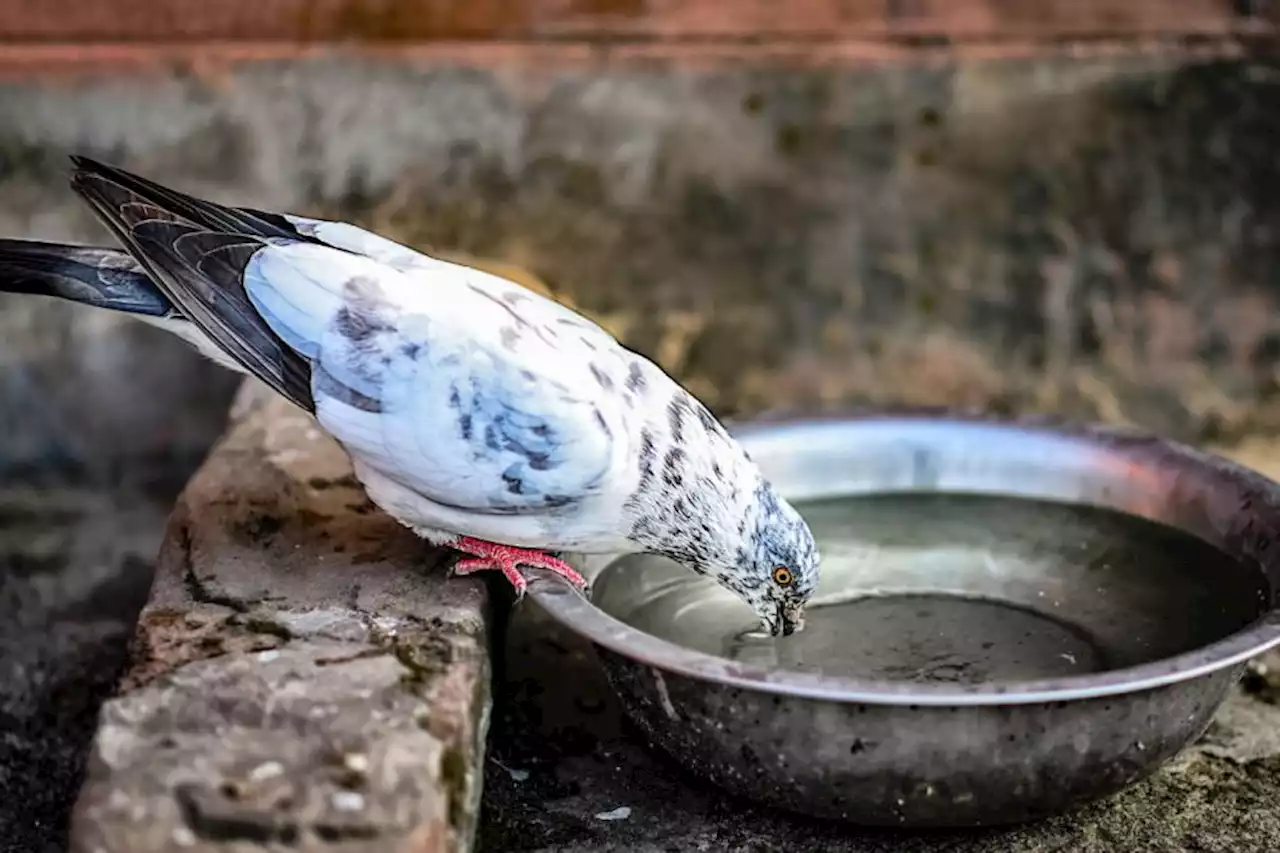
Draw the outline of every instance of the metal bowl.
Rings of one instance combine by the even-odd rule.
[[[529,592],[554,618],[592,640],[627,713],[657,746],[694,772],[737,794],[794,811],[864,824],[924,827],[990,825],[1043,817],[1119,790],[1148,774],[1202,733],[1250,658],[1280,643],[1280,487],[1248,469],[1151,436],[1098,428],[927,416],[872,416],[740,425],[733,430],[776,486],[810,519],[824,554],[824,572],[805,630],[784,641],[731,640],[699,626],[751,618],[745,605],[664,559],[630,556],[573,559],[592,581],[591,602],[556,579],[537,573]],[[842,505],[855,521],[846,540],[826,541],[820,519],[838,516]]]

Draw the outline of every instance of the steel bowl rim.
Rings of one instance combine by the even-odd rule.
[[[542,571],[530,572],[528,592],[555,620],[605,649],[659,671],[746,690],[838,703],[946,707],[962,707],[1069,702],[1134,693],[1204,677],[1240,664],[1280,644],[1280,609],[1275,605],[1259,619],[1220,640],[1174,656],[1107,672],[1056,678],[971,685],[919,685],[800,672],[749,665],[690,649],[639,630],[608,614],[560,578]],[[732,425],[731,430],[740,437],[781,429],[858,421],[925,420],[960,427],[982,426],[1070,439],[1135,438],[1160,445],[1161,450],[1194,465],[1213,457],[1219,467],[1229,466],[1231,478],[1271,494],[1280,503],[1280,485],[1254,471],[1186,446],[1134,430],[1070,424],[1048,419],[1005,419],[991,416],[928,412],[886,413],[853,412],[812,417],[777,417]]]

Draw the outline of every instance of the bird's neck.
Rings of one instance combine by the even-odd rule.
[[[687,430],[678,442],[669,434],[650,432],[653,448],[641,454],[638,489],[629,504],[632,520],[632,540],[644,551],[668,557],[697,572],[717,576],[733,569],[742,558],[741,547],[744,533],[755,520],[754,504],[763,480],[760,473],[736,441],[721,429]]]

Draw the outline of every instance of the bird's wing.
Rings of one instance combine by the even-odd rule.
[[[500,514],[546,511],[575,505],[607,488],[607,477],[626,450],[627,401],[607,390],[622,387],[613,379],[626,364],[621,348],[585,347],[583,336],[555,326],[555,304],[527,291],[528,299],[506,300],[477,285],[485,274],[463,268],[424,269],[408,275],[371,260],[316,246],[299,244],[266,248],[248,263],[243,286],[262,315],[279,336],[312,359],[316,418],[366,464],[435,503],[469,511]]]
[[[540,513],[572,507],[607,488],[609,474],[627,452],[627,401],[621,393],[629,355],[600,329],[554,302],[497,277],[451,264],[402,271],[365,255],[282,235],[269,219],[183,196],[126,173],[81,158],[72,182],[184,314],[249,370],[316,415],[319,422],[364,463],[435,503],[473,512],[496,514]]]
[[[310,364],[278,338],[249,302],[238,276],[248,258],[273,240],[293,241],[290,231],[249,211],[228,208],[179,193],[116,168],[75,156],[71,184],[180,312],[233,360],[300,407],[313,412],[310,391]]]

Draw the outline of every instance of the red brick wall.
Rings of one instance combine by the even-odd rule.
[[[1237,0],[0,0],[0,39],[10,42],[309,41],[469,40],[646,39],[881,39],[902,36],[961,39],[1126,37],[1146,35],[1221,34],[1258,29],[1262,19],[1237,14]]]

